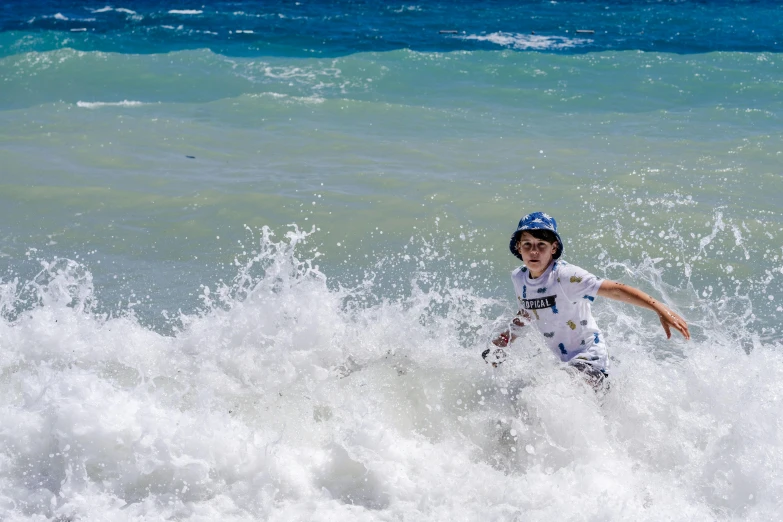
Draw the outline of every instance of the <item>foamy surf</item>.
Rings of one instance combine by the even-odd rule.
[[[93,102],[77,101],[76,106],[82,108],[92,109],[96,109],[104,107],[138,107],[146,104],[145,103],[138,101],[123,100],[118,102]]]
[[[557,50],[568,49],[584,45],[590,44],[593,40],[582,38],[574,38],[558,36],[514,33],[502,32],[496,32],[485,35],[475,35],[457,36],[453,37],[468,40],[483,41],[490,42],[505,47],[512,48],[518,50]]]
[[[169,14],[182,15],[196,15],[201,14],[204,12],[201,10],[180,10],[175,9],[167,11]]]
[[[779,512],[777,469],[783,464],[783,441],[775,420],[783,390],[781,346],[756,340],[746,352],[704,313],[692,309],[689,317],[699,334],[692,343],[666,342],[651,319],[617,303],[597,305],[615,360],[610,390],[597,394],[579,379],[560,369],[534,334],[515,342],[508,362],[494,370],[478,356],[491,332],[502,325],[503,303],[477,296],[460,285],[440,284],[438,274],[411,273],[411,291],[398,298],[380,297],[371,274],[353,289],[332,285],[316,264],[317,256],[301,257],[308,233],[292,227],[280,241],[265,228],[231,283],[202,286],[203,312],[174,318],[175,334],[166,336],[144,327],[130,314],[100,313],[89,269],[73,260],[43,262],[39,274],[30,281],[4,281],[0,287],[0,392],[2,400],[0,516],[5,520],[128,520],[142,518],[189,520],[358,520],[527,520],[578,519],[586,513],[609,513],[617,519],[770,520]]]
[[[114,8],[110,6],[105,6],[105,7],[98,9],[90,11],[97,14],[100,13],[115,12],[127,14],[134,15],[138,14],[134,11],[126,8]]]

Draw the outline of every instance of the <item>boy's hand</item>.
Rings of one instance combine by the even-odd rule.
[[[505,347],[511,342],[515,340],[518,337],[508,329],[501,333],[494,339],[491,341],[495,346],[500,347]],[[520,328],[525,326],[525,323],[518,317],[514,317],[511,322],[514,327]],[[525,316],[529,317],[526,312],[521,312],[521,311],[517,313],[517,316]]]
[[[498,347],[502,348],[507,346],[511,339],[510,340],[511,333],[507,330],[500,334],[494,339],[492,340],[492,344]]]
[[[500,348],[492,350],[488,348],[482,352],[482,357],[486,362],[494,367],[498,367],[498,365],[504,362],[507,356],[506,352]]]
[[[672,327],[681,333],[686,340],[690,340],[690,333],[686,321],[676,313],[664,306],[662,306],[663,310],[659,314],[659,318],[662,325],[668,338],[671,338],[671,329]]]

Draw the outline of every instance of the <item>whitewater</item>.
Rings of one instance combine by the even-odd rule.
[[[132,314],[97,314],[91,274],[83,265],[65,258],[44,264],[33,280],[3,282],[1,293],[0,351],[2,412],[2,514],[4,520],[337,520],[589,520],[598,518],[648,520],[771,520],[778,513],[783,441],[778,422],[783,375],[779,343],[765,343],[739,327],[728,328],[715,319],[721,303],[706,303],[688,313],[696,339],[691,342],[666,341],[655,320],[616,302],[595,306],[615,359],[610,388],[597,393],[583,381],[558,367],[536,334],[515,341],[508,362],[493,370],[478,355],[508,312],[503,301],[479,297],[464,286],[437,283],[443,274],[413,271],[405,298],[377,299],[371,276],[354,288],[331,285],[314,260],[298,256],[310,233],[293,227],[279,238],[266,228],[229,284],[201,288],[202,312],[175,318],[176,332],[165,336],[141,325]],[[662,285],[652,266],[624,267],[657,286],[659,292],[683,305],[698,298]],[[414,258],[435,262],[448,255],[421,244]]]

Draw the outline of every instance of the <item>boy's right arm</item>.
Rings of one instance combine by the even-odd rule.
[[[636,288],[609,280],[604,280],[601,285],[597,295],[625,302],[654,311],[658,316],[667,338],[671,338],[671,329],[673,328],[680,332],[686,340],[690,340],[690,335],[687,323],[684,319],[669,308],[642,291]]]
[[[492,340],[492,344],[501,348],[506,347],[509,343],[514,341],[518,336],[509,328],[501,333],[494,339]],[[517,327],[522,327],[526,325],[522,320],[523,313],[519,311],[512,321],[512,328]]]

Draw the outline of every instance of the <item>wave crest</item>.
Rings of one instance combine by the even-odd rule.
[[[550,36],[529,34],[500,32],[497,32],[486,35],[476,35],[458,36],[454,37],[466,40],[487,41],[505,47],[521,50],[559,50],[572,48],[592,43],[592,40],[580,38],[571,38],[559,36]]]

